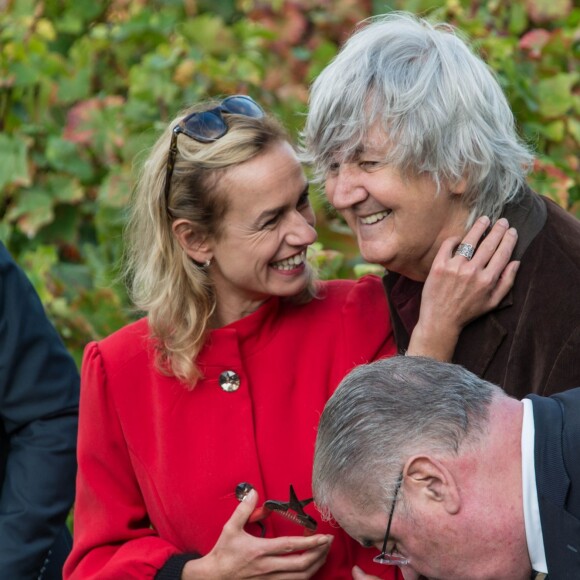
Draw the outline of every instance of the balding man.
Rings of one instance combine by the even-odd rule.
[[[455,579],[522,580],[548,573],[550,580],[580,579],[580,388],[548,397],[529,395],[522,402],[508,396],[503,390],[459,366],[417,357],[397,357],[358,367],[344,379],[324,410],[317,439],[313,478],[315,500],[324,513],[331,514],[348,533],[364,545],[382,550],[374,561],[400,566],[406,580],[421,578]],[[372,578],[355,569],[354,578]]]

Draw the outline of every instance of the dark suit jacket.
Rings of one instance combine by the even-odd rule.
[[[0,578],[21,580],[38,578],[48,552],[62,528],[73,500],[74,489],[79,380],[76,366],[47,317],[34,288],[0,243]]]
[[[513,288],[496,309],[469,324],[460,335],[453,362],[460,364],[486,380],[502,386],[507,393],[520,399],[529,393],[548,395],[580,385],[580,222],[551,201],[528,190],[520,202],[508,205],[504,214],[511,224],[517,228],[519,236],[513,258],[522,260]],[[385,276],[384,282],[389,300],[392,322],[399,351],[404,352],[408,346],[409,334],[416,321],[422,285],[391,272]],[[396,300],[397,288],[405,287],[403,294],[411,298],[405,303]],[[409,315],[404,312],[410,304],[417,311]]]
[[[580,387],[548,398],[529,395],[533,405],[535,432],[535,460],[536,480],[543,537],[550,580],[578,580],[580,576]]]

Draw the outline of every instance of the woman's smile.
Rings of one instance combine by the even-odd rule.
[[[278,261],[273,262],[269,265],[276,270],[291,273],[301,270],[305,269],[306,257],[306,249],[300,252],[289,257]]]

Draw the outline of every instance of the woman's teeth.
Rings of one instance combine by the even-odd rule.
[[[382,220],[383,219],[389,215],[390,211],[388,210],[383,210],[385,211],[378,212],[374,214],[361,218],[361,222],[366,225],[374,224],[375,223]]]
[[[281,270],[291,270],[304,263],[306,256],[306,252],[304,251],[299,254],[297,254],[286,259],[271,263],[272,267]]]

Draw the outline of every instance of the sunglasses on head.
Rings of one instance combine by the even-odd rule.
[[[206,143],[214,142],[222,137],[227,133],[229,128],[221,113],[242,115],[247,117],[260,118],[264,116],[264,110],[251,98],[244,95],[234,95],[223,99],[219,105],[207,111],[195,112],[182,119],[173,129],[168,155],[165,185],[165,200],[168,205],[172,174],[173,174],[177,152],[177,136],[182,133],[199,142]]]

